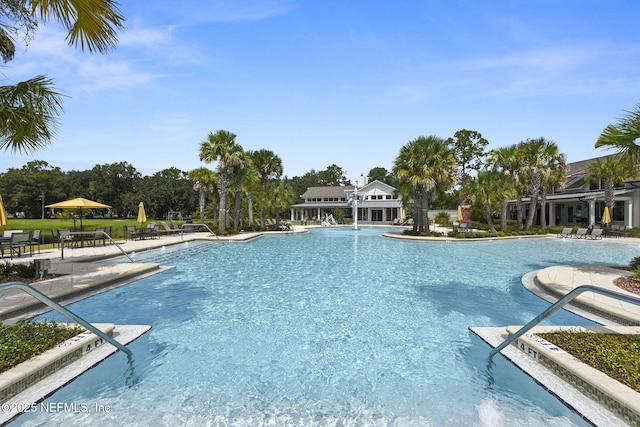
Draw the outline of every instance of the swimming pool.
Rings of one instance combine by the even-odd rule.
[[[627,264],[638,253],[638,246],[599,241],[540,239],[447,243],[418,242],[381,238],[379,229],[324,228],[303,235],[269,236],[246,243],[191,243],[135,255],[138,260],[154,260],[176,268],[73,304],[70,309],[90,321],[154,325],[150,332],[128,346],[135,353],[132,368],[122,354],[115,355],[49,397],[49,401],[109,406],[109,412],[24,414],[11,425],[267,425],[415,425],[438,426],[495,425],[586,425],[584,421],[503,358],[498,356],[490,379],[485,368],[490,348],[468,331],[467,327],[524,324],[548,306],[520,285],[521,274],[551,265],[584,263]],[[562,310],[546,323],[584,325],[590,322]]]

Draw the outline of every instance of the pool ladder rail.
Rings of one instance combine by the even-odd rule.
[[[48,297],[30,286],[21,282],[11,282],[0,285],[0,290],[11,289],[21,289],[58,312],[62,315],[72,320],[87,329],[125,353],[127,354],[129,360],[131,360],[132,356],[131,350],[94,326],[79,316],[52,300]]]
[[[181,240],[183,237],[185,232],[194,232],[196,227],[204,227],[210,232],[212,236],[216,237],[217,241],[220,238],[211,230],[209,226],[203,223],[186,223],[181,226],[182,230],[181,235]]]
[[[640,298],[614,291],[590,285],[583,285],[575,288],[553,304],[508,338],[490,352],[489,357],[489,362],[491,362],[494,355],[498,353],[514,341],[523,335],[535,326],[569,303],[583,292],[591,292],[609,297],[640,306]]]

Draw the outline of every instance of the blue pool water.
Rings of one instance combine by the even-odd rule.
[[[209,425],[480,426],[484,425],[555,426],[585,425],[583,420],[502,357],[497,357],[490,375],[487,371],[488,346],[468,331],[468,326],[500,326],[526,323],[549,305],[524,289],[519,280],[524,273],[557,264],[593,263],[627,265],[638,252],[638,246],[601,241],[533,239],[455,243],[414,242],[380,237],[381,229],[325,228],[303,235],[267,236],[245,243],[190,243],[134,255],[136,259],[155,261],[175,268],[73,304],[71,310],[92,322],[152,325],[154,329],[129,345],[135,356],[130,367],[124,354],[118,353],[49,397],[48,401],[108,406],[109,412],[24,414],[13,425],[146,425],[150,426]],[[551,317],[547,323],[581,325],[591,323],[563,310]],[[50,312],[46,317],[65,321]]]

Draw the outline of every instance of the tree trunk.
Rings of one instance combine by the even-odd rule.
[[[507,230],[507,213],[508,203],[506,200],[500,202],[501,220],[501,231],[504,231],[503,232]]]
[[[253,206],[253,191],[249,191],[247,196],[248,214],[248,227],[252,230],[254,230]]]
[[[530,208],[529,212],[524,229],[526,231],[530,229],[532,227],[534,218],[536,213],[537,207],[538,196],[537,195],[531,195],[529,204]]]
[[[228,178],[224,172],[220,174],[219,200],[219,209],[218,228],[220,233],[226,232],[228,214],[227,216],[228,209],[227,204],[227,196]]]
[[[241,180],[237,179],[236,178],[235,187],[234,214],[234,230],[239,230],[242,225],[242,184]]]
[[[199,195],[200,215],[200,222],[204,224],[205,216],[206,197],[206,193],[204,187],[205,186],[199,185]]]
[[[524,229],[524,216],[523,212],[524,208],[524,204],[522,200],[522,194],[518,194],[516,205],[517,212],[517,227],[520,229]]]
[[[490,231],[495,233],[496,231],[493,221],[492,216],[491,204],[485,203],[484,205],[486,216],[488,226]]]

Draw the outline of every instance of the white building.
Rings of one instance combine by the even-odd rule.
[[[365,177],[361,175],[356,186],[309,187],[301,197],[304,201],[291,207],[291,221],[300,221],[320,222],[337,209],[343,210],[346,218],[353,218],[353,209],[348,200],[357,190],[358,200],[357,207],[358,223],[383,224],[391,224],[402,218],[403,207],[401,198],[397,195],[394,187],[377,180],[367,184]]]

